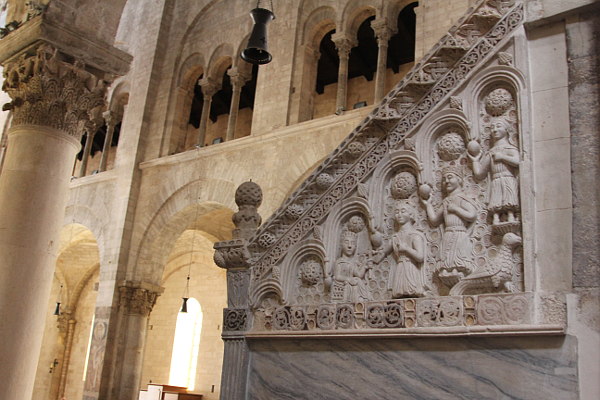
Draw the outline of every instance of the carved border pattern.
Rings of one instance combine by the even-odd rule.
[[[332,206],[349,194],[366,176],[370,174],[389,149],[397,147],[410,131],[448,95],[453,89],[461,84],[478,63],[490,53],[498,43],[523,22],[523,5],[519,4],[498,21],[495,26],[479,39],[470,50],[460,49],[458,43],[465,42],[460,38],[448,35],[408,74],[386,98],[383,105],[375,109],[362,124],[357,127],[324,162],[254,235],[249,244],[254,281],[265,277],[291,246],[303,237],[318,224]],[[439,56],[444,49],[467,51],[457,63],[435,81],[428,84],[422,80],[424,69],[434,56]],[[416,87],[420,90],[427,90],[427,94],[417,101],[413,107],[406,108],[403,114],[389,112],[388,107],[410,87]],[[342,162],[348,154],[349,146],[363,140],[370,145],[363,154],[351,164]],[[460,20],[458,24],[450,30],[451,35],[459,36],[461,27],[482,9],[492,7],[498,2],[482,1],[472,12]],[[329,177],[334,174],[335,179],[320,196],[304,196],[305,192],[310,192],[314,187],[323,188],[321,177],[327,172]],[[289,207],[304,200],[302,216],[291,224],[284,211]],[[504,6],[499,1],[498,12],[502,13],[506,11]]]
[[[519,293],[521,294],[452,296],[433,298],[404,299],[361,303],[325,304],[317,306],[283,306],[262,312],[272,317],[266,318],[263,326],[254,326],[253,331],[301,331],[371,329],[383,329],[484,326],[503,325],[521,325],[533,323],[533,297],[531,293]]]
[[[248,311],[246,309],[227,308],[223,310],[223,331],[245,331],[247,327],[247,317]]]

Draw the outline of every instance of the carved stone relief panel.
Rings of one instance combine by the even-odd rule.
[[[515,41],[508,41],[508,34],[522,22],[521,3],[483,1],[476,6],[386,98],[383,105],[371,114],[317,169],[250,240],[248,247],[252,271],[250,304],[254,314],[254,332],[290,332],[375,329],[450,329],[492,325],[525,325],[533,322],[535,308],[532,293],[524,293],[520,174],[523,167],[520,118],[519,93],[525,88],[498,77],[470,80],[478,69],[514,69]]]

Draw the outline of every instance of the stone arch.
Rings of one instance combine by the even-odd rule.
[[[69,308],[72,312],[75,311],[83,290],[93,276],[98,272],[100,268],[100,264],[97,264],[87,270],[84,275],[73,289],[73,293],[69,301]]]
[[[71,204],[66,207],[63,222],[63,230],[70,224],[76,224],[82,227],[78,230],[85,229],[90,231],[98,245],[99,259],[104,260],[106,256],[104,244],[107,239],[105,234],[108,227],[105,221],[111,220],[107,217],[103,219],[102,217],[97,215],[89,206],[81,205],[85,203],[78,204]],[[58,254],[65,249],[62,247]]]
[[[230,68],[233,63],[233,59],[235,58],[233,44],[225,43],[220,45],[215,49],[210,58],[208,64],[208,68],[207,75],[211,78],[220,83],[221,78],[228,68]]]
[[[438,137],[446,130],[452,128],[456,128],[457,132],[463,137],[465,147],[471,138],[471,125],[462,111],[453,109],[446,109],[432,115],[424,126],[420,130],[427,132],[420,136],[416,143],[416,151],[419,160],[423,160],[422,183],[432,184],[433,180],[433,167],[430,161],[431,157],[430,153]]]
[[[168,143],[168,155],[183,150],[185,143],[188,129],[189,121],[194,95],[194,90],[199,78],[206,70],[204,57],[199,53],[196,52],[188,56],[183,62],[179,68],[179,72],[175,78],[172,95],[174,98],[174,106],[170,107],[167,121],[168,125],[165,136],[164,141]]]
[[[413,3],[418,3],[418,1],[412,0],[394,0],[390,2],[388,8],[387,6],[387,11],[384,16],[388,19],[389,27],[394,31],[398,31],[398,17],[401,11],[407,6]]]
[[[152,218],[143,235],[140,245],[134,273],[136,279],[159,285],[162,277],[167,257],[175,241],[187,228],[192,227],[194,218],[209,218],[220,212],[227,215],[221,215],[219,220],[224,224],[233,213],[231,201],[234,197],[235,188],[231,185],[223,185],[223,182],[196,180],[185,185],[172,194],[162,205]],[[212,225],[212,231],[206,231],[219,240],[229,240],[233,225],[230,221],[227,226]],[[199,204],[194,198],[203,199]],[[190,194],[197,193],[197,197]]]
[[[347,4],[343,12],[343,24],[342,29],[351,39],[356,39],[359,26],[368,18],[377,15],[377,10],[373,1],[367,0],[354,0]]]
[[[306,45],[318,50],[318,45],[325,34],[331,30],[336,28],[336,12],[332,7],[326,6],[321,6],[310,13],[304,23],[300,34],[302,39],[301,44]]]
[[[330,6],[318,6],[311,4],[315,7],[312,11],[305,13],[306,17],[299,22],[299,32],[296,40],[300,45],[297,51],[298,56],[295,58],[294,75],[293,79],[296,90],[291,99],[290,106],[289,119],[291,123],[295,123],[309,120],[313,118],[314,105],[315,95],[314,90],[317,82],[318,66],[320,55],[320,44],[324,37],[331,31],[336,29],[337,23],[336,24],[337,17],[335,9]],[[302,7],[300,11],[302,14]]]
[[[250,294],[250,304],[253,309],[259,308],[264,299],[270,298],[274,298],[280,305],[284,304],[284,294],[279,281],[276,279],[271,278],[271,279],[262,280],[258,285],[252,287]]]
[[[188,56],[181,64],[179,68],[179,72],[177,76],[177,87],[184,89],[187,88],[192,87],[196,84],[199,77],[205,70],[206,62],[202,54],[195,52]]]

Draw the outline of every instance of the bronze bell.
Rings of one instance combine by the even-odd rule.
[[[241,56],[243,60],[252,64],[267,64],[273,59],[267,48],[267,23],[275,18],[273,12],[267,9],[258,7],[250,11],[250,14],[254,22],[253,29],[247,45],[246,49],[242,51]]]

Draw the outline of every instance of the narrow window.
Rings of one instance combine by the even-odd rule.
[[[170,371],[169,384],[175,386],[187,387],[188,391],[194,389],[202,324],[202,312],[199,302],[193,298],[189,298],[187,305],[187,313],[179,312],[177,319],[173,345]]]

